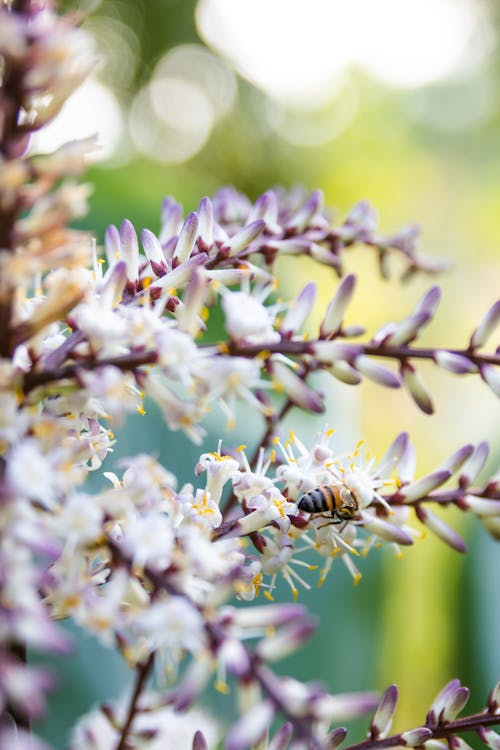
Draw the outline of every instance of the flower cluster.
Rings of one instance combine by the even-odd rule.
[[[347,731],[331,725],[374,709],[379,701],[372,693],[330,695],[319,685],[276,675],[271,664],[301,647],[315,625],[304,605],[272,602],[279,577],[285,579],[296,599],[299,587],[323,582],[338,557],[358,583],[361,574],[354,559],[387,542],[398,553],[422,534],[414,519],[461,552],[464,540],[430,507],[453,505],[480,518],[493,536],[500,537],[500,477],[474,486],[488,454],[488,445],[464,446],[428,476],[415,480],[415,453],[406,432],[398,436],[378,463],[358,444],[349,455],[337,452],[326,427],[310,445],[282,434],[281,420],[293,407],[320,413],[325,399],[307,380],[310,373],[321,368],[348,385],[367,377],[388,388],[404,384],[418,405],[430,414],[433,405],[413,362],[423,358],[457,374],[478,373],[498,396],[500,354],[481,351],[500,323],[500,301],[493,305],[462,350],[419,348],[413,344],[436,310],[440,291],[434,286],[406,319],[385,326],[364,343],[345,341],[364,334],[364,328],[343,323],[355,289],[355,276],[344,274],[345,256],[356,243],[376,253],[382,274],[387,278],[391,254],[402,257],[405,279],[443,267],[417,253],[414,227],[384,237],[368,204],[360,202],[340,225],[331,223],[319,192],[270,190],[253,202],[232,188],[222,189],[187,216],[171,196],[163,201],[160,232],[137,231],[128,220],[107,230],[102,251],[86,234],[67,228],[70,220],[85,213],[88,188],[75,182],[93,142],[71,143],[50,156],[32,154],[28,136],[50,121],[93,64],[92,42],[71,18],[58,17],[48,0],[22,0],[0,5],[1,110],[0,129],[0,669],[0,747],[45,748],[31,732],[32,723],[43,715],[52,675],[27,661],[28,650],[65,651],[71,646],[56,620],[69,617],[105,644],[118,650],[137,676],[132,697],[98,707],[78,723],[72,737],[73,750],[150,749],[180,745],[200,750],[216,742],[223,729],[194,706],[209,683],[224,693],[235,686],[239,706],[223,741],[228,750],[258,747],[322,750],[339,746]],[[182,430],[197,444],[205,435],[203,420],[215,403],[233,426],[242,400],[261,415],[264,431],[252,457],[232,445],[199,455],[191,483],[179,488],[176,475],[146,454],[132,457],[111,473],[105,463],[127,410],[143,413],[146,396],[158,404],[171,431]],[[456,721],[466,690],[453,681],[439,696],[425,726],[394,737],[388,744],[414,746],[446,736],[458,748],[461,728],[477,728],[483,741],[496,750],[499,741],[489,727],[498,722],[498,688],[492,693],[486,713]],[[313,339],[302,333],[315,304],[316,286],[309,282],[291,302],[276,299],[275,260],[281,256],[308,256],[341,279]],[[363,748],[378,748],[387,733],[396,697],[392,687],[381,702]],[[103,472],[107,487],[91,495],[84,484],[90,472]],[[217,341],[210,320],[212,311],[222,310],[225,334]],[[398,372],[380,366],[374,357],[397,361]],[[279,716],[286,721],[270,739],[269,734]],[[153,670],[159,689],[149,688]]]

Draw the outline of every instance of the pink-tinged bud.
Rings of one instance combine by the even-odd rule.
[[[334,296],[328,305],[325,316],[320,326],[320,337],[326,339],[334,337],[338,332],[341,327],[346,310],[352,298],[356,282],[356,278],[352,273],[343,279]]]
[[[283,336],[287,337],[292,335],[299,331],[302,326],[307,319],[311,312],[316,298],[317,290],[317,286],[314,282],[310,282],[303,288],[296,299],[290,307],[281,325],[280,329]]]
[[[227,607],[222,612],[223,618],[229,618],[238,627],[246,629],[274,627],[279,627],[287,624],[293,621],[307,621],[308,617],[307,611],[303,605],[291,603],[289,604],[276,604],[241,608]]]
[[[118,229],[113,224],[107,227],[105,234],[105,250],[107,262],[109,267],[121,259],[121,248],[120,235]]]
[[[385,520],[379,517],[370,515],[366,513],[362,513],[363,523],[363,527],[377,536],[387,541],[396,543],[402,545],[409,546],[413,544],[413,540],[411,536],[400,527]]]
[[[416,509],[417,516],[421,522],[443,541],[458,552],[463,553],[467,552],[467,546],[462,538],[455,529],[448,524],[439,516],[430,510],[419,505]]]
[[[260,236],[265,227],[265,222],[262,220],[258,220],[246,226],[232,237],[225,245],[228,250],[228,257],[234,257],[244,250],[248,248],[248,246]]]
[[[257,703],[236,722],[229,731],[226,737],[224,744],[225,750],[246,750],[261,739],[269,727],[274,717],[274,710],[271,701],[267,701]]]
[[[500,322],[500,299],[489,310],[471,336],[470,343],[471,348],[478,348],[483,346],[494,331]]]
[[[462,355],[453,353],[445,350],[439,350],[434,355],[434,360],[438,366],[455,374],[477,373],[478,369],[477,365],[468,358]]]
[[[445,685],[445,687],[438,693],[430,707],[427,717],[426,724],[432,727],[436,727],[441,721],[441,716],[442,712],[448,703],[453,697],[457,690],[461,688],[460,680],[455,678]]]
[[[380,697],[377,693],[369,692],[365,693],[350,693],[320,696],[314,704],[314,714],[318,719],[332,722],[341,721],[347,721],[364,715],[374,710],[379,703]]]
[[[434,412],[434,407],[430,396],[422,380],[413,366],[406,362],[401,365],[401,371],[406,388],[416,404],[423,412],[429,415]]]
[[[492,750],[500,750],[500,735],[492,729],[488,729],[484,727],[480,727],[478,731],[479,736],[482,741]]]
[[[354,338],[362,335],[366,333],[366,328],[362,326],[358,325],[343,326],[343,336],[349,338]]]
[[[469,688],[462,686],[456,690],[445,706],[442,715],[444,721],[453,721],[466,705],[469,699],[470,693]]]
[[[130,281],[135,282],[138,280],[139,268],[139,248],[137,235],[134,227],[129,220],[124,220],[120,227],[121,254],[127,265],[127,276]]]
[[[323,204],[323,195],[321,190],[314,190],[304,204],[295,214],[290,220],[286,226],[287,231],[292,231],[299,232],[304,230],[306,226],[312,222],[316,214],[317,214],[321,211]]]
[[[279,361],[273,361],[272,366],[272,370],[275,382],[279,384],[291,400],[302,409],[316,413],[323,413],[324,409],[324,405],[322,397],[305,383],[304,380],[297,375],[286,365]]]
[[[119,300],[125,288],[127,280],[127,267],[125,261],[117,261],[108,270],[103,279],[100,294],[100,302],[102,306],[111,309]]]
[[[147,229],[143,229],[141,232],[141,241],[146,256],[151,264],[155,264],[165,271],[167,267],[166,261],[162,246],[159,240],[154,233]]]
[[[340,276],[340,260],[339,256],[326,247],[317,243],[310,243],[309,249],[309,253],[312,258],[322,264],[335,268]]]
[[[223,664],[229,673],[239,678],[245,677],[250,672],[251,664],[249,654],[241,642],[235,639],[226,638],[223,642],[217,653],[218,661]]]
[[[398,465],[406,452],[409,441],[409,437],[408,433],[404,432],[398,435],[389,447],[381,459],[379,465],[378,474],[382,477],[390,476],[394,470]]]
[[[198,243],[201,249],[206,250],[212,247],[214,240],[214,221],[212,204],[208,196],[201,199],[198,209],[198,217],[199,221],[198,226]]]
[[[467,459],[471,456],[474,451],[474,445],[468,444],[460,448],[443,462],[438,468],[438,470],[448,470],[453,473],[459,470]]]
[[[372,361],[371,358],[366,355],[358,355],[354,361],[354,365],[359,372],[374,382],[390,388],[399,388],[401,385],[401,380],[399,376],[391,371]]]
[[[490,364],[485,364],[480,366],[480,372],[481,376],[494,393],[496,396],[500,398],[500,373],[498,367]]]
[[[307,255],[312,246],[312,242],[301,238],[289,238],[291,239],[279,240],[270,240],[266,242],[266,247],[279,253],[279,255]]]
[[[430,492],[443,484],[452,476],[452,472],[448,470],[439,470],[441,471],[436,471],[411,484],[406,486],[400,490],[400,493],[404,498],[406,502],[411,502],[427,496]]]
[[[357,203],[353,207],[346,218],[341,230],[341,235],[345,242],[356,240],[362,241],[370,239],[377,226],[378,220],[377,214],[369,202],[365,200],[362,200]]]
[[[491,692],[488,699],[488,707],[489,711],[496,714],[500,712],[500,680],[495,686]]]
[[[178,235],[182,224],[183,208],[181,204],[177,203],[172,196],[168,196],[163,200],[161,212],[161,219],[162,225],[159,238],[162,245],[164,245],[169,239]]]
[[[473,495],[468,495],[463,499],[463,504],[474,513],[479,516],[496,516],[500,517],[500,500],[489,499],[485,498],[477,497]]]
[[[339,361],[332,364],[328,369],[328,370],[335,378],[344,383],[350,385],[356,385],[360,383],[362,379],[361,375],[350,365],[344,361]]]
[[[415,314],[405,319],[394,326],[393,332],[390,332],[386,335],[387,341],[391,346],[399,346],[407,343],[415,338],[420,330],[429,321],[429,316],[424,313],[420,313],[419,315]]]
[[[462,472],[459,480],[461,488],[464,488],[475,482],[485,464],[489,454],[489,446],[487,442],[483,441],[477,445]]]
[[[184,672],[179,685],[175,689],[173,705],[177,711],[185,710],[193,704],[206,687],[208,681],[212,674],[210,667],[207,661],[197,660],[192,660]]]
[[[263,661],[271,662],[279,660],[295,652],[310,636],[315,629],[315,625],[312,621],[304,620],[292,624],[288,627],[282,629],[274,635],[261,640],[256,649],[256,652]]]
[[[429,316],[429,318],[433,316],[439,304],[441,297],[441,290],[439,286],[435,286],[430,289],[427,292],[417,305],[414,312],[414,315],[419,315],[423,313]]]
[[[175,289],[184,286],[190,279],[195,267],[204,265],[208,256],[204,253],[199,253],[192,256],[172,270],[160,278],[155,280],[153,284],[154,288],[158,288]]]
[[[273,234],[280,232],[280,227],[278,223],[278,203],[276,193],[270,190],[260,196],[256,201],[247,219],[248,224],[258,219],[264,219],[267,231]]]
[[[175,259],[180,263],[187,261],[193,250],[196,242],[198,231],[198,216],[195,212],[191,212],[186,218],[179,234],[173,257]]]
[[[369,735],[372,740],[386,737],[391,727],[393,717],[398,701],[398,690],[397,686],[393,684],[385,692],[377,708],[370,725]]]
[[[208,750],[208,745],[204,735],[201,730],[197,730],[193,738],[192,746],[192,750]]]
[[[338,727],[329,733],[326,739],[325,743],[327,750],[336,750],[342,743],[345,739],[347,735],[347,729],[343,727]]]
[[[268,750],[286,750],[293,733],[293,726],[291,722],[285,722],[277,731],[268,746]]]
[[[358,344],[338,342],[339,341],[318,341],[311,345],[312,351],[315,357],[322,363],[336,363],[341,361],[350,360],[362,355],[363,347]]]
[[[416,467],[416,455],[415,448],[409,440],[408,442],[398,466],[398,477],[401,483],[405,485],[413,481]]]
[[[408,747],[417,747],[422,745],[433,736],[432,730],[426,727],[420,727],[401,733],[401,744],[402,744]]]

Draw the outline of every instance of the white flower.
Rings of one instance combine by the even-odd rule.
[[[174,536],[171,521],[167,516],[157,513],[151,513],[145,516],[129,519],[125,527],[121,547],[125,554],[130,557],[135,568],[142,570],[146,567],[150,567],[154,570],[164,570],[171,562],[174,545]]]
[[[280,337],[279,333],[273,329],[273,321],[276,313],[276,309],[265,307],[259,299],[243,291],[231,292],[225,292],[222,298],[222,305],[225,316],[225,327],[232,339],[256,344],[266,342],[278,341]]]
[[[6,473],[7,482],[12,492],[37,501],[48,507],[53,507],[57,497],[56,486],[58,478],[55,474],[53,464],[49,457],[43,454],[36,439],[32,438],[27,438],[13,447],[8,455]]]

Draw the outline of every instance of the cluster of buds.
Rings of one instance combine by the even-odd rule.
[[[231,187],[220,191],[187,216],[172,197],[163,202],[160,232],[137,231],[128,220],[107,230],[102,253],[86,234],[68,229],[68,221],[85,213],[88,188],[75,183],[92,143],[72,143],[43,158],[29,151],[29,135],[50,121],[93,64],[92,42],[72,19],[57,17],[49,0],[20,0],[0,5],[0,162],[0,629],[0,746],[34,750],[45,747],[32,733],[32,723],[43,715],[52,677],[43,667],[28,664],[27,650],[67,651],[68,639],[54,621],[67,617],[120,653],[137,675],[132,698],[98,708],[77,724],[72,741],[73,750],[118,750],[190,745],[196,750],[213,745],[221,729],[194,708],[207,683],[238,693],[237,716],[224,737],[227,750],[259,747],[319,750],[338,747],[347,732],[334,724],[376,708],[373,694],[331,695],[317,685],[275,675],[271,665],[300,647],[313,630],[314,622],[302,605],[271,603],[278,578],[283,576],[296,598],[299,584],[309,587],[307,569],[320,567],[320,584],[340,557],[357,583],[361,575],[353,559],[386,541],[398,550],[420,535],[410,524],[411,514],[455,548],[464,551],[464,541],[428,506],[453,504],[480,517],[495,536],[500,536],[500,480],[495,476],[483,487],[473,486],[487,456],[487,445],[464,446],[427,477],[414,480],[414,451],[405,432],[396,438],[378,465],[357,447],[350,455],[337,454],[330,444],[331,432],[325,429],[311,446],[281,436],[281,420],[293,406],[320,413],[325,398],[306,381],[313,370],[324,369],[343,382],[356,385],[364,376],[390,388],[404,384],[420,407],[431,413],[433,405],[415,370],[414,360],[427,359],[454,373],[478,373],[498,396],[500,355],[480,351],[500,323],[500,302],[493,306],[462,350],[418,348],[413,343],[435,313],[440,291],[434,286],[405,320],[385,326],[365,343],[345,341],[365,333],[360,326],[345,326],[344,318],[355,289],[355,277],[343,274],[346,252],[357,243],[376,253],[385,278],[391,254],[402,257],[405,277],[438,271],[442,265],[418,255],[414,227],[383,237],[369,204],[359,203],[339,226],[331,223],[319,192],[269,190],[253,203]],[[240,447],[201,453],[193,474],[206,480],[178,488],[176,476],[148,455],[128,458],[121,475],[105,470],[109,488],[89,495],[84,484],[90,472],[100,472],[116,440],[113,430],[129,410],[143,413],[145,396],[157,402],[171,431],[182,429],[197,444],[204,439],[203,419],[215,403],[234,425],[238,401],[245,401],[262,415],[263,434],[252,458]],[[302,332],[315,303],[316,287],[311,282],[289,303],[275,299],[274,262],[282,255],[310,257],[340,279],[314,339]],[[452,683],[426,726],[400,736],[388,744],[419,745],[431,738],[459,735],[450,713],[465,694]],[[388,727],[394,689],[385,696],[373,722],[369,741],[376,749]],[[497,750],[490,725],[498,722],[497,690],[491,699],[481,738]],[[215,308],[223,311],[225,336],[211,344],[210,314]],[[383,368],[374,357],[397,361],[399,372]],[[271,739],[268,734],[280,715],[286,721]],[[147,689],[153,669],[161,689]],[[253,603],[262,590],[265,604]]]

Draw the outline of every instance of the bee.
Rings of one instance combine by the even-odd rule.
[[[358,502],[355,496],[348,487],[342,484],[330,484],[320,486],[311,490],[303,495],[299,501],[298,505],[299,509],[313,515],[320,515],[334,519],[329,523],[336,524],[345,523],[351,520],[355,516],[359,509]]]

